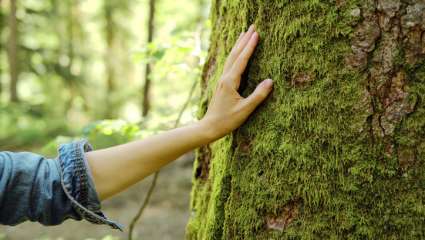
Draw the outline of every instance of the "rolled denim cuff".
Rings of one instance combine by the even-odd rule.
[[[95,224],[105,224],[110,226],[111,228],[123,231],[122,225],[108,219],[102,212],[99,198],[97,194],[87,160],[84,153],[92,150],[91,145],[85,140],[81,140],[61,145],[59,148],[59,155],[58,159],[60,164],[61,174],[61,181],[62,187],[65,193],[70,200],[73,208],[83,219]]]

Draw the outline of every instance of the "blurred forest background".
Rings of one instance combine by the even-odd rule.
[[[174,126],[176,119],[180,118],[181,125],[195,120],[200,89],[197,84],[206,53],[210,28],[208,20],[209,3],[205,0],[30,0],[0,0],[0,150],[31,151],[54,157],[59,144],[86,137],[95,148],[102,148],[145,137]],[[167,179],[160,179],[151,203],[136,230],[136,236],[148,239],[182,239],[187,219],[191,181],[192,156],[189,154],[166,168]],[[126,233],[113,233],[105,226],[93,226],[88,223],[67,221],[64,226],[44,228],[34,223],[28,223],[15,227],[0,227],[0,239],[106,239],[125,238]],[[146,180],[121,196],[105,202],[104,209],[108,216],[127,226],[140,205],[150,180]]]

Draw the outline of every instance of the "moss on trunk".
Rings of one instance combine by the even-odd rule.
[[[212,7],[212,30],[211,45],[202,81],[203,97],[201,104],[201,115],[205,112],[209,99],[222,70],[225,58],[239,34],[254,22],[262,40],[249,65],[240,90],[243,96],[248,95],[262,79],[271,78],[275,81],[273,94],[249,119],[242,127],[230,135],[199,150],[194,168],[194,183],[191,202],[192,214],[187,229],[187,239],[425,239],[425,232],[425,2],[421,0],[400,1],[392,0],[361,1],[277,0],[214,0]]]

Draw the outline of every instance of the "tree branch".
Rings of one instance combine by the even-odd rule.
[[[128,240],[133,240],[133,234],[135,226],[138,221],[141,217],[149,202],[156,185],[160,171],[157,171],[154,175],[146,196],[139,210],[131,222],[129,228]],[[179,124],[182,116],[184,112],[188,106],[191,99],[196,88],[198,81],[197,77],[191,87],[191,88],[187,99],[180,111],[177,118],[174,123],[174,128],[178,127]]]

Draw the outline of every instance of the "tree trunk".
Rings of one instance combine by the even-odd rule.
[[[107,118],[113,118],[114,114],[113,107],[113,99],[111,99],[112,95],[115,90],[115,71],[114,58],[116,57],[114,49],[115,36],[115,32],[116,28],[113,17],[114,11],[113,4],[108,0],[104,0],[104,10],[106,38],[106,53],[105,57],[106,81],[106,92],[105,99],[108,107],[105,108],[105,112],[104,117]]]
[[[394,0],[358,1],[318,1],[314,0],[298,1],[243,0],[227,1],[214,0],[212,8],[212,32],[210,49],[202,80],[203,94],[201,113],[205,112],[209,99],[222,70],[224,61],[240,32],[254,22],[261,40],[244,76],[240,91],[246,97],[262,79],[274,78],[274,92],[241,128],[224,138],[198,150],[195,165],[191,205],[192,213],[187,229],[187,239],[425,239],[425,34],[425,4],[424,0],[398,1]]]
[[[75,10],[78,6],[78,1],[74,2],[73,0],[68,0],[66,3],[66,42],[66,51],[69,59],[66,83],[67,83],[69,91],[69,98],[66,102],[66,107],[65,111],[68,112],[72,107],[74,100],[76,96],[76,78],[72,70],[74,63],[75,58],[74,41],[75,41],[74,37],[75,33],[74,26],[76,24],[74,18],[75,14]]]
[[[142,116],[147,116],[151,106],[150,99],[151,78],[152,64],[150,63],[146,63],[145,70],[145,74],[144,79],[145,81],[143,89],[143,93],[142,112]],[[149,7],[148,24],[148,28],[147,45],[151,43],[152,43],[153,39],[154,32],[155,10],[155,5],[156,1],[154,0],[149,0]]]
[[[0,0],[0,37],[1,35],[2,37],[5,24],[4,21],[5,21],[4,18],[3,8],[2,1]],[[3,79],[2,77],[4,69],[2,62],[0,62],[0,103],[2,99],[3,89]],[[6,49],[5,45],[2,40],[1,38],[0,40],[0,55]]]
[[[9,24],[8,52],[8,58],[10,77],[10,100],[13,102],[18,102],[19,100],[17,91],[17,87],[19,74],[17,47],[17,43],[18,39],[16,10],[17,10],[16,4],[16,0],[10,0]]]

